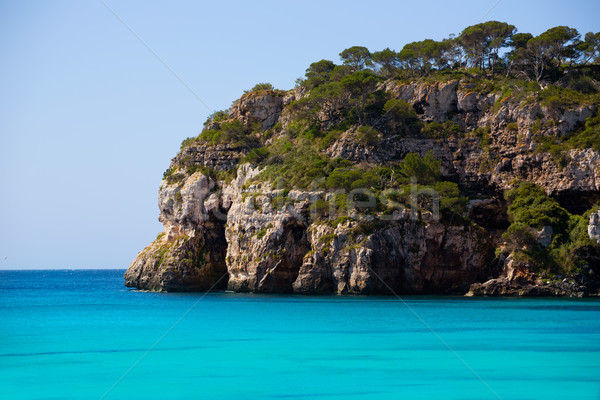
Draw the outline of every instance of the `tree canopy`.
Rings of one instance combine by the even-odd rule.
[[[574,28],[566,26],[555,26],[537,36],[524,32],[518,32],[515,26],[506,22],[496,21],[487,21],[466,27],[459,35],[452,34],[441,40],[426,39],[405,44],[399,52],[389,48],[373,52],[363,46],[353,46],[344,50],[339,54],[342,65],[336,65],[333,61],[323,60],[313,63],[306,71],[305,77],[297,82],[311,89],[332,81],[341,81],[345,76],[359,71],[370,70],[386,78],[407,75],[419,77],[426,76],[435,71],[474,69],[480,70],[484,77],[494,78],[497,73],[522,77],[539,82],[557,80],[563,68],[584,65],[596,64],[600,62],[600,32],[588,32],[583,36]]]
[[[358,46],[354,46],[344,50],[340,53],[340,57],[345,65],[349,65],[354,71],[358,71],[366,68],[372,65],[371,53],[366,47]]]

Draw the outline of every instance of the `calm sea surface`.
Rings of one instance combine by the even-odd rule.
[[[489,299],[453,297],[405,297],[405,303],[393,297],[318,297],[240,294],[175,294],[134,292],[123,287],[122,270],[96,271],[0,271],[0,399],[278,399],[287,398],[362,399],[600,399],[600,300],[547,299]]]

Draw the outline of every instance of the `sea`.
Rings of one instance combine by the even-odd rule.
[[[314,296],[223,293],[151,293],[124,288],[123,270],[42,270],[34,271],[0,271],[0,399],[430,399],[459,400],[600,399],[600,301],[596,299],[530,298],[480,298],[411,296]]]

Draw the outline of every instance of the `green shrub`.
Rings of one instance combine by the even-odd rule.
[[[329,225],[334,228],[341,224],[342,224],[348,221],[352,221],[353,220],[351,217],[343,215],[329,221],[328,222]]]
[[[336,210],[338,214],[341,214],[346,212],[348,208],[347,194],[345,193],[336,193],[333,198],[332,200]]]
[[[453,182],[444,181],[442,182],[437,182],[434,186],[434,188],[439,195],[440,201],[440,210],[443,215],[448,218],[451,219],[458,216],[462,222],[462,217],[466,211],[466,207],[468,202],[468,197],[462,197],[458,185]]]
[[[330,80],[330,76],[332,72],[336,66],[332,61],[326,60],[322,60],[317,62],[312,63],[306,71],[305,75],[306,79],[299,79],[298,82],[299,84],[308,88],[309,89],[313,89],[321,84],[326,83]]]
[[[348,191],[358,188],[370,188],[377,185],[377,177],[373,171],[369,170],[364,170],[356,168],[335,168],[325,180],[325,187],[331,189],[344,189]]]
[[[591,148],[597,151],[600,151],[600,110],[598,110],[595,115],[588,118],[586,120],[583,128],[569,136],[566,142],[567,146],[573,148]]]
[[[253,179],[256,181],[266,181],[275,182],[281,179],[285,183],[286,187],[307,188],[312,184],[318,182],[326,177],[334,168],[332,161],[318,152],[313,144],[309,141],[303,138],[298,138],[293,142],[287,138],[283,138],[274,142],[267,148],[271,156],[268,160],[277,157],[277,163],[269,163],[259,175]]]
[[[249,135],[249,130],[243,123],[238,120],[232,120],[230,121],[223,122],[216,128],[210,129],[206,129],[196,138],[196,142],[212,145],[223,144],[246,145],[250,145],[257,140]]]
[[[416,112],[413,106],[405,101],[398,99],[390,99],[383,105],[383,115],[387,120],[387,124],[394,132],[403,136],[413,136],[419,132],[421,123],[418,119]]]
[[[535,228],[540,229],[546,226],[552,226],[555,233],[563,233],[568,229],[569,213],[559,205],[557,201],[548,196],[539,186],[531,183],[522,183],[517,187],[505,193],[505,197],[510,203],[508,210],[509,220],[514,223],[518,223]]]
[[[537,101],[541,102],[541,104],[553,110],[561,111],[570,106],[578,106],[584,104],[597,103],[600,97],[598,94],[588,94],[554,85],[548,85],[547,87],[539,91],[537,97]]]
[[[185,179],[185,174],[181,173],[175,173],[176,169],[174,168],[168,168],[163,174],[163,179],[166,180],[169,185],[179,182]]]
[[[169,167],[168,169],[164,171],[163,175],[163,179],[167,179],[166,178],[174,173],[176,169],[175,168],[171,168]]]
[[[449,120],[443,123],[435,122],[431,122],[423,125],[421,129],[421,133],[425,136],[429,138],[446,138],[452,136],[460,136],[463,132],[462,127],[456,123]]]
[[[469,136],[474,137],[476,137],[480,139],[479,147],[483,149],[487,147],[491,144],[491,141],[489,135],[490,131],[489,127],[485,126],[487,127],[479,127],[470,133]]]
[[[319,241],[326,246],[329,246],[331,243],[337,236],[336,234],[328,234],[319,238]]]
[[[244,93],[258,92],[263,91],[271,90],[275,90],[272,84],[268,83],[257,83],[252,89],[244,91]]]
[[[259,239],[263,238],[266,234],[267,233],[267,229],[263,229],[261,230],[256,233],[256,237]]]
[[[502,238],[507,242],[509,251],[521,250],[524,248],[530,248],[534,246],[536,242],[534,234],[535,234],[535,230],[529,226],[522,223],[517,222],[510,225],[508,229],[503,233]]]
[[[319,129],[318,125],[315,124],[310,126],[309,125],[308,129],[304,130],[302,134],[303,137],[311,141],[315,139],[323,136],[323,132]]]
[[[441,178],[441,162],[434,157],[432,151],[428,151],[425,156],[421,158],[417,153],[408,153],[400,164],[399,169],[400,174],[405,178],[405,182],[412,177],[416,178],[417,182],[425,185],[434,183]]]
[[[330,207],[330,203],[322,199],[317,199],[311,203],[310,207],[311,219],[320,219],[325,217],[329,215]]]
[[[183,203],[183,200],[182,195],[180,191],[177,191],[174,197],[175,203],[179,204]]]
[[[237,166],[231,169],[222,171],[216,170],[212,168],[199,164],[192,164],[187,166],[186,173],[188,176],[193,174],[199,172],[204,175],[215,181],[222,181],[225,183],[229,183],[236,177],[237,173]],[[218,186],[214,186],[213,190],[218,190]]]
[[[205,122],[204,121],[204,126],[208,125],[212,123],[216,123],[224,121],[229,117],[229,110],[218,110],[220,111],[216,111],[209,115],[209,116]]]
[[[197,137],[188,137],[182,141],[180,148],[182,149],[188,146],[190,146],[197,143]]]
[[[267,159],[270,154],[268,150],[264,147],[257,148],[253,148],[250,152],[240,159],[240,163],[251,163],[256,164],[261,162]]]
[[[319,144],[319,150],[324,150],[331,146],[332,145],[338,140],[342,133],[342,131],[334,130],[329,130],[321,140]]]
[[[356,136],[356,141],[360,144],[364,146],[372,146],[378,143],[381,139],[381,134],[375,129],[369,126],[362,126],[358,128]]]

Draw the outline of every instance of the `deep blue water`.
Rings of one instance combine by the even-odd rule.
[[[168,294],[131,291],[123,287],[122,271],[0,271],[0,399],[299,399],[306,398],[345,399],[562,399],[600,399],[600,300],[549,299],[503,299],[444,297],[405,297],[405,303],[393,297],[321,297],[237,294]]]

